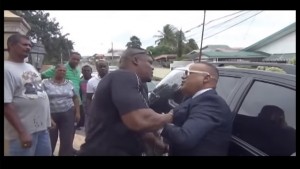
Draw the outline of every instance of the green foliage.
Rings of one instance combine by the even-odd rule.
[[[175,33],[177,32],[177,28],[176,28],[172,25],[168,24],[163,27],[163,31],[157,31],[161,34],[157,35],[154,35],[154,37],[158,38],[155,42],[155,44],[161,45],[168,46],[172,48],[176,48],[177,44],[177,41]]]
[[[295,56],[288,62],[291,64],[297,65],[296,64],[296,56]]]
[[[260,70],[268,71],[272,72],[281,73],[287,73],[285,71],[280,68],[276,67],[262,66],[258,66],[257,69]]]
[[[186,46],[190,47],[191,50],[190,51],[194,50],[198,50],[199,48],[195,40],[193,39],[189,39],[186,45]]]
[[[29,25],[30,25],[31,29],[28,33],[28,35],[31,39],[33,41],[41,41],[45,47],[45,49],[47,53],[45,57],[44,63],[50,64],[48,63],[54,64],[59,62],[62,54],[64,60],[68,60],[69,53],[73,50],[73,42],[67,38],[65,37],[70,34],[62,35],[60,31],[61,29],[58,22],[57,23],[55,19],[50,19],[49,17],[49,13],[46,13],[42,10],[12,10],[13,13],[24,18]]]
[[[156,50],[152,51],[151,51],[153,56],[158,56],[164,54],[173,54],[177,52],[175,51],[174,50],[174,49],[169,46],[163,45],[158,45],[160,46],[156,46],[154,49]]]
[[[181,29],[180,31],[176,33],[176,34],[178,38],[178,41],[177,44],[178,42],[177,55],[180,59],[181,58],[183,50],[183,40],[186,38],[182,36],[184,36],[184,35]]]
[[[184,32],[181,30],[177,31],[179,30],[173,26],[169,24],[168,24],[164,26],[162,31],[157,31],[161,34],[153,36],[157,38],[159,38],[154,42],[158,45],[154,47],[153,46],[146,48],[149,50],[153,53],[153,56],[156,56],[164,54],[177,54],[178,57],[181,57],[183,53],[184,54],[191,52],[193,50],[199,49],[198,45],[197,44],[194,39],[189,39],[186,43],[186,38]]]
[[[140,40],[137,36],[132,36],[130,39],[130,43],[129,41],[126,45],[127,49],[128,47],[135,48],[141,48],[142,44]]]
[[[179,61],[190,59],[185,55],[181,56],[183,57],[178,57],[174,60]]]

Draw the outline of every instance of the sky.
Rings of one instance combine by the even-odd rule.
[[[159,10],[145,11],[126,11],[122,10],[90,11],[73,11],[44,11],[49,13],[52,20],[54,17],[61,27],[62,34],[70,34],[66,37],[74,42],[74,50],[78,52],[83,56],[90,56],[96,54],[104,54],[113,46],[114,49],[126,49],[125,45],[129,42],[131,36],[137,36],[142,43],[143,48],[150,46],[156,46],[154,35],[159,35],[165,25],[170,24],[179,30],[182,29],[187,39],[194,38],[200,48],[201,42],[202,26],[196,27],[203,23],[204,15],[204,10],[192,11],[177,10],[171,11],[163,11]],[[206,12],[204,31],[204,38],[202,44],[203,47],[207,45],[227,45],[233,48],[243,48],[251,45],[295,22],[296,22],[296,10],[288,10],[247,11],[240,11],[232,10],[228,11],[222,10],[218,11],[208,10]]]

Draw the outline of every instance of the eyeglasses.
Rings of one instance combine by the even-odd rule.
[[[217,79],[209,73],[205,71],[201,71],[191,70],[187,69],[189,70],[185,70],[185,75],[188,76],[192,74],[204,74],[211,77],[213,79]]]

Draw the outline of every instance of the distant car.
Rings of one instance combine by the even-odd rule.
[[[230,156],[290,156],[296,154],[296,84],[295,65],[271,63],[240,63],[238,62],[227,64],[235,66],[226,67],[226,63],[222,64],[220,63],[214,63],[217,67],[219,71],[219,78],[216,90],[219,95],[226,101],[235,116],[233,125],[232,136],[228,154]],[[168,112],[173,108],[182,103],[183,97],[179,89],[182,82],[182,77],[187,67],[181,67],[173,70],[157,84],[155,89],[151,93],[149,97],[149,105],[155,112]],[[278,67],[286,73],[279,73],[252,69],[258,66]],[[246,68],[247,64],[251,69]]]

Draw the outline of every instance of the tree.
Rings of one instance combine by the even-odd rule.
[[[188,46],[193,50],[198,50],[199,48],[195,40],[193,39],[189,39],[186,45]]]
[[[40,10],[12,10],[11,12],[22,17],[27,21],[31,28],[27,35],[31,38],[32,41],[41,41],[45,47],[45,49],[47,53],[44,61],[47,62],[58,63],[60,60],[62,54],[63,58],[63,61],[67,59],[71,50],[73,50],[73,45],[74,43],[70,40],[65,37],[69,34],[63,35],[62,35],[60,31],[61,29],[58,22],[54,19],[51,20],[49,17],[49,13],[45,13],[44,11]]]
[[[176,34],[178,38],[178,43],[177,41],[178,44],[177,51],[177,55],[180,59],[181,58],[183,50],[182,47],[183,49],[183,34],[182,30],[181,30],[176,33]]]
[[[163,27],[163,31],[157,31],[161,34],[157,35],[154,35],[154,37],[158,38],[155,42],[155,44],[169,46],[174,49],[177,47],[177,41],[175,33],[178,30],[175,27],[169,24],[168,24]]]
[[[297,65],[296,64],[296,56],[295,56],[288,62],[291,64]]]
[[[127,49],[128,47],[135,48],[141,48],[142,44],[140,40],[137,36],[132,36],[130,39],[130,43],[129,41],[126,45]]]

